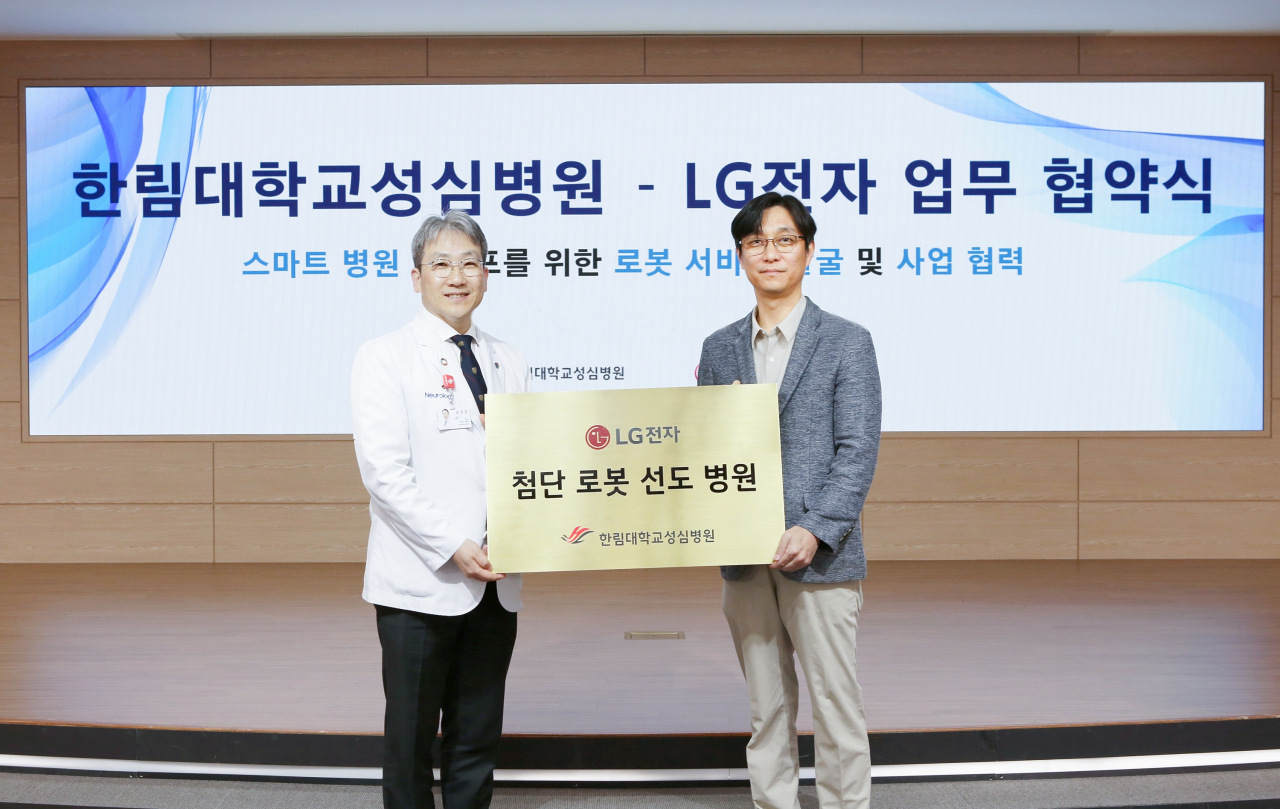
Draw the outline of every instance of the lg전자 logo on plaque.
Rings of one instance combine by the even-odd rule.
[[[610,430],[602,425],[594,425],[586,432],[586,442],[593,450],[601,450],[608,446],[610,442]]]

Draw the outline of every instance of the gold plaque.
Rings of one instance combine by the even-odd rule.
[[[778,414],[777,386],[763,384],[623,390],[498,394],[486,397],[489,556],[497,572],[524,572],[758,564],[770,563],[785,528]]]

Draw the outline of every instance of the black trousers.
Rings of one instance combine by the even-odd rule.
[[[481,604],[463,616],[439,616],[377,606],[377,626],[383,654],[383,681],[386,700],[383,796],[385,809],[434,809],[432,747],[439,727],[441,731],[441,789],[444,809],[487,809],[490,804],[502,726],[505,682],[516,636],[517,616],[501,607],[494,583],[488,583]]]

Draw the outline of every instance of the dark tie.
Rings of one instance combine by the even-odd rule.
[[[484,415],[485,409],[484,399],[487,387],[472,348],[474,338],[468,335],[456,335],[450,339],[459,347],[461,356],[460,361],[462,372],[478,405],[479,413]]]

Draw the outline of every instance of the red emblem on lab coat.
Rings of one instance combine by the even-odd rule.
[[[455,389],[455,384],[453,376],[448,374],[444,374],[443,379],[442,388],[446,390],[451,390]]]

